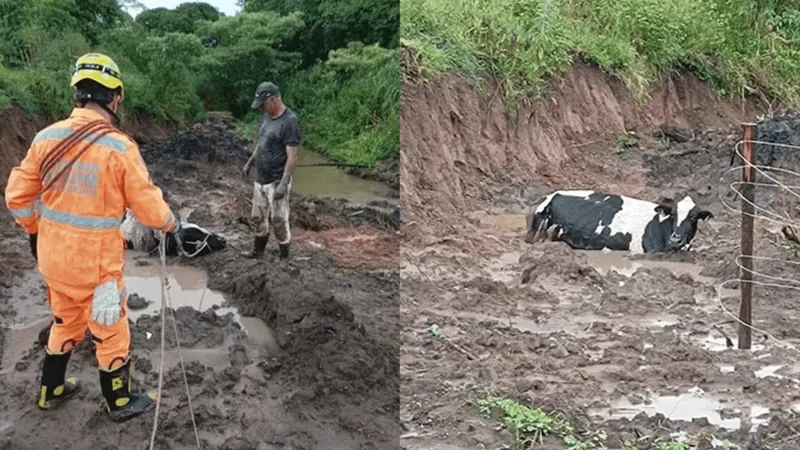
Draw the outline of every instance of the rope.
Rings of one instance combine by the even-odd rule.
[[[787,185],[768,173],[783,173],[800,178],[800,173],[791,170],[758,165],[754,163],[748,165],[744,164],[727,170],[720,180],[728,173],[737,171],[741,172],[744,167],[751,167],[758,175],[759,181],[762,177],[773,183],[735,181],[729,184],[730,189],[737,194],[738,199],[742,200],[754,208],[754,214],[747,214],[756,219],[762,219],[777,224],[791,227],[800,225],[800,221],[792,220],[787,213],[783,215],[748,200],[737,187],[750,183],[754,188],[770,186],[779,188],[790,193],[800,201],[800,194],[794,189],[800,189],[800,186]],[[746,281],[752,285],[800,290],[800,281],[771,275],[752,269],[745,268],[742,261],[745,257],[754,262],[759,261],[766,262],[771,261],[800,267],[800,261],[789,260],[771,257],[749,256],[738,254],[734,260],[740,272],[746,271],[752,274],[753,280]],[[798,346],[778,338],[772,334],[751,324],[744,323],[740,318],[725,307],[722,300],[722,292],[726,285],[744,281],[741,277],[724,281],[716,286],[716,299],[721,310],[738,323],[766,336],[789,349],[800,353]],[[771,145],[778,147],[800,150],[800,146],[767,142],[750,139],[749,143]],[[725,201],[723,193],[720,188],[719,198],[724,207],[733,212],[743,213],[740,208],[730,205]],[[735,155],[745,162],[744,156],[741,150],[745,140],[740,140],[734,147]],[[755,277],[760,277],[774,282],[755,281]]]
[[[208,245],[208,241],[211,236],[211,233],[207,233],[205,238],[202,242],[200,248],[196,251],[190,254],[184,250],[180,242],[178,247],[181,254],[189,258],[193,258],[197,256],[203,249],[208,248],[210,249],[210,246]],[[161,251],[161,245],[148,252],[148,256],[157,250]]]
[[[168,303],[172,314],[173,327],[178,353],[179,361],[186,392],[188,405],[194,432],[196,443],[196,448],[201,449],[198,429],[193,409],[190,391],[180,344],[177,326],[177,319],[171,305],[171,299],[168,293],[167,288],[168,279],[166,269],[166,244],[167,234],[162,232],[159,245],[160,263],[160,273],[162,292],[161,317],[161,335],[160,360],[158,384],[156,405],[149,450],[153,450],[158,426],[158,419],[160,411],[160,401],[162,396],[163,384],[163,375],[165,351],[165,316]]]
[[[166,284],[167,280],[166,275],[166,241],[162,233],[162,238],[159,247],[160,258],[161,262],[160,267],[160,276],[162,296],[161,312],[161,333],[159,374],[158,379],[157,395],[154,419],[150,442],[149,450],[154,450],[155,438],[157,431],[159,412],[160,414],[160,402],[162,394],[163,382],[163,372],[165,352],[165,326],[166,298]]]
[[[179,245],[180,250],[183,255],[192,258],[196,256],[204,249],[208,247],[210,250],[210,246],[208,245],[208,241],[211,236],[211,234],[207,234],[200,247],[198,250],[191,254],[189,254],[184,250],[182,245]]]

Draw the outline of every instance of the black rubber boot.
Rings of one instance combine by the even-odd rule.
[[[285,244],[279,244],[279,255],[280,259],[288,259],[289,255],[290,245],[289,243]]]
[[[51,334],[51,329],[54,323],[54,322],[51,321],[48,325],[41,330],[40,330],[38,338],[41,345],[46,348],[49,340],[50,332]]]
[[[124,365],[111,372],[100,370],[100,381],[102,393],[105,399],[106,407],[109,412],[111,420],[115,422],[123,422],[154,409],[157,396],[156,392],[140,393],[131,392],[130,358]]]
[[[242,256],[249,258],[259,258],[263,256],[269,239],[269,235],[262,237],[256,236],[254,239],[254,246],[252,250],[246,251],[241,253]]]
[[[42,375],[40,396],[37,404],[40,409],[47,410],[51,410],[56,408],[61,405],[64,401],[74,396],[79,392],[80,388],[79,381],[75,378],[65,379],[66,369],[72,351],[60,355],[47,353],[45,357]]]

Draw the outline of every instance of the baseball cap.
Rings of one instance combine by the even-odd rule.
[[[270,82],[263,82],[257,87],[254,100],[250,107],[253,109],[259,109],[267,99],[271,97],[280,96],[279,88],[274,84]]]

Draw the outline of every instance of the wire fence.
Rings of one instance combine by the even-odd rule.
[[[800,245],[800,240],[793,230],[800,225],[800,214],[793,214],[800,203],[800,173],[787,169],[757,164],[757,147],[767,145],[790,150],[800,150],[800,146],[754,140],[750,138],[754,133],[755,125],[745,124],[745,137],[735,145],[732,161],[739,160],[741,165],[729,168],[721,177],[720,184],[724,185],[724,179],[729,175],[740,179],[729,183],[726,190],[720,189],[719,198],[723,206],[731,212],[741,213],[742,244],[734,260],[739,273],[737,278],[726,280],[716,286],[716,300],[722,310],[740,324],[739,348],[750,348],[750,331],[761,333],[780,345],[800,353],[797,345],[778,338],[768,331],[752,324],[752,287],[800,290],[800,280],[767,273],[765,266],[791,268],[792,273],[800,273],[800,260],[795,260],[769,256],[756,256],[753,247],[757,233],[755,225],[758,221],[780,226],[780,230],[786,240]],[[723,301],[724,289],[739,286],[742,296],[739,316],[726,308]],[[731,191],[740,205],[725,199]],[[742,333],[747,336],[743,342]]]

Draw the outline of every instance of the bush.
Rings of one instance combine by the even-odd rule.
[[[399,109],[400,87],[399,54],[398,49],[385,49],[375,45],[370,46],[354,43],[347,48],[332,51],[328,61],[298,75],[283,89],[285,100],[300,116],[307,145],[320,150],[330,158],[343,162],[358,164],[372,164],[385,158],[397,156],[399,144]]]

